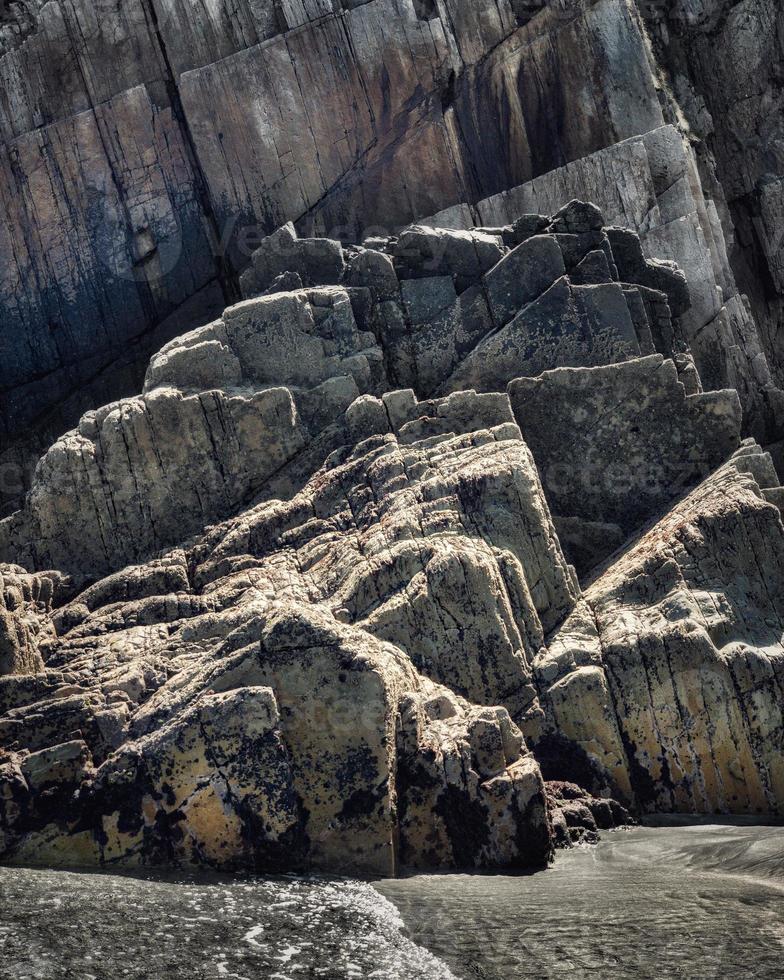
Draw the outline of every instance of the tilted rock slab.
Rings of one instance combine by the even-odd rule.
[[[740,292],[728,258],[728,245],[716,202],[705,196],[694,151],[676,127],[668,124],[603,148],[476,203],[461,214],[460,227],[504,225],[526,212],[552,213],[565,201],[575,197],[594,202],[603,214],[607,225],[618,225],[639,234],[641,250],[649,260],[672,260],[685,272],[689,301],[686,309],[670,302],[684,340],[690,346],[706,389],[737,389],[745,414],[746,431],[762,439],[778,438],[776,429],[782,396],[774,381],[764,345],[746,298]],[[641,265],[622,250],[616,236],[614,253],[620,278],[663,289],[651,278],[647,283],[633,270]],[[454,207],[440,216],[443,222],[458,219]]]
[[[581,369],[559,368],[534,378],[520,378],[509,384],[509,393],[515,417],[540,469],[548,502],[571,561],[583,572],[592,568],[653,517],[658,517],[674,501],[727,459],[740,445],[742,409],[735,390],[686,393],[673,361],[654,355],[607,366]]]
[[[4,709],[0,729],[5,755],[2,837],[6,859],[120,864],[183,860],[223,867],[314,867],[391,874],[401,863],[411,866],[527,866],[548,860],[552,837],[540,772],[510,716],[541,717],[530,667],[550,630],[573,609],[579,589],[561,553],[532,458],[519,436],[506,396],[465,394],[423,404],[405,392],[355,402],[348,423],[365,439],[336,453],[296,498],[259,505],[207,533],[193,548],[100,581],[54,613],[43,673],[0,680]],[[467,699],[502,704],[496,708],[473,707]]]
[[[727,465],[703,482],[586,589],[584,600],[551,640],[547,652],[536,661],[535,670],[549,722],[538,752],[547,772],[554,768],[597,790],[600,786],[645,811],[714,812],[760,814],[781,813],[784,807],[782,684],[784,680],[783,624],[784,534],[780,509],[783,496],[769,458],[752,445],[744,445]]]

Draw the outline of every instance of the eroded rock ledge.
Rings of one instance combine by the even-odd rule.
[[[241,282],[247,297],[209,325],[176,337],[151,359],[143,393],[90,412],[42,458],[24,508],[0,524],[0,730],[0,849],[4,860],[113,865],[183,861],[220,867],[303,868],[393,874],[401,867],[531,867],[548,862],[555,844],[586,838],[635,811],[782,813],[781,752],[783,493],[771,457],[743,434],[743,400],[730,388],[705,391],[685,323],[697,292],[677,263],[646,258],[636,231],[607,226],[597,206],[572,201],[552,215],[518,214],[508,223],[457,229],[421,224],[353,246],[301,236],[287,224],[261,244]]]
[[[737,389],[744,407],[744,433],[781,452],[784,414],[780,386],[782,154],[779,70],[782,14],[774,0],[639,3],[628,0],[318,0],[267,2],[180,0],[126,0],[120,5],[92,0],[3,2],[0,21],[0,515],[16,510],[30,485],[37,458],[88,410],[139,391],[149,355],[193,324],[206,323],[237,297],[237,281],[260,237],[289,220],[302,232],[356,240],[382,222],[385,233],[461,203],[484,225],[502,225],[523,212],[552,213],[573,196],[598,203],[608,221],[639,231],[646,255],[678,261],[691,282],[687,338],[706,387]]]

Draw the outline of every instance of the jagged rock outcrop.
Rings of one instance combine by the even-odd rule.
[[[375,334],[385,354],[389,380],[426,396],[448,390],[502,390],[508,380],[521,374],[536,374],[553,366],[608,363],[659,350],[668,357],[681,355],[687,345],[672,324],[671,309],[682,312],[690,306],[687,280],[675,264],[645,260],[637,234],[619,229],[604,230],[602,213],[596,208],[574,200],[551,217],[524,213],[506,226],[458,230],[413,225],[394,237],[374,237],[341,253],[337,243],[327,239],[299,238],[293,225],[284,226],[264,241],[241,279],[245,296],[280,292],[298,286],[344,281],[355,312]]]
[[[655,351],[654,334],[668,356],[676,356],[686,381],[692,368],[671,328],[670,304],[687,304],[685,279],[677,267],[640,260],[629,273],[668,292],[635,281],[619,282],[614,253],[626,255],[637,238],[630,231],[618,245],[604,232],[602,215],[595,207],[573,201],[552,217],[522,215],[515,223],[489,231],[453,231],[415,226],[396,236],[346,248],[328,239],[301,239],[289,224],[261,244],[242,283],[247,295],[262,294],[226,309],[219,320],[173,339],[151,359],[142,394],[89,412],[42,457],[23,509],[0,523],[0,557],[38,569],[55,567],[83,580],[141,561],[261,497],[294,494],[332,450],[354,437],[342,415],[357,395],[381,393],[398,384],[421,395],[469,389],[503,391],[509,379],[563,365],[605,364]],[[715,395],[692,399],[718,413],[727,396]],[[294,276],[300,287],[289,291]]]
[[[762,64],[738,39],[738,10],[718,1],[698,10],[642,5],[642,17],[631,0],[571,0],[557,3],[376,0],[360,3],[201,4],[195,0],[131,0],[120,9],[28,0],[7,6],[0,30],[0,514],[16,509],[30,483],[36,458],[88,410],[138,391],[149,354],[186,329],[209,322],[238,297],[238,280],[263,236],[290,219],[305,233],[357,241],[366,233],[388,235],[406,223],[465,201],[484,224],[506,223],[490,214],[504,191],[534,184],[540,202],[513,209],[553,212],[572,196],[597,201],[609,220],[641,231],[648,256],[674,259],[690,276],[692,295],[688,337],[707,387],[738,389],[747,417],[745,430],[767,443],[781,438],[782,403],[767,366],[778,366],[775,222],[777,209],[775,57]],[[748,13],[763,51],[778,52],[771,0],[762,0]],[[713,142],[722,183],[697,144],[698,166],[680,134],[710,136],[716,118],[721,134]],[[763,341],[729,270],[727,252],[762,324]],[[734,252],[730,209],[739,226],[740,260]],[[740,148],[730,139],[736,116],[743,134]],[[652,49],[642,26],[656,22]],[[662,63],[671,70],[672,88],[662,79]],[[727,60],[734,72],[713,70]]]
[[[784,805],[781,762],[782,728],[781,688],[784,665],[782,645],[782,491],[769,457],[747,443],[722,467],[683,500],[588,587],[581,603],[552,639],[534,667],[548,719],[543,730],[538,757],[547,761],[544,770],[611,794],[646,811],[781,813]]]
[[[619,278],[667,292],[659,277],[667,273],[652,267],[640,276],[643,258],[675,261],[686,275],[688,302],[683,302],[670,288],[669,297],[678,341],[690,347],[704,385],[712,389],[733,388],[738,391],[744,411],[746,431],[766,441],[779,440],[782,394],[774,381],[765,348],[746,298],[738,290],[728,256],[727,238],[719,214],[724,202],[705,199],[694,149],[674,126],[667,125],[620,142],[485,199],[464,210],[449,209],[440,219],[463,226],[502,224],[527,211],[551,213],[566,199],[577,196],[597,203],[609,225],[616,224],[626,230],[610,231]],[[639,243],[628,233],[630,228],[639,234]]]
[[[219,867],[304,868],[391,874],[401,867],[536,867],[563,845],[628,819],[624,810],[782,814],[782,571],[784,494],[773,461],[784,462],[782,319],[781,14],[772,0],[636,4],[630,0],[363,0],[265,3],[132,0],[119,6],[23,0],[0,9],[0,517],[0,657],[0,855],[4,860],[99,864],[187,861]]]
[[[337,453],[293,501],[263,503],[209,532],[190,550],[101,581],[56,611],[46,647],[46,669],[22,685],[15,676],[0,680],[5,702],[0,734],[7,758],[1,829],[6,859],[123,863],[183,859],[223,866],[350,868],[389,875],[400,861],[412,867],[542,864],[550,854],[551,836],[540,772],[511,717],[539,713],[530,667],[547,631],[573,608],[578,589],[558,545],[535,468],[503,396],[467,394],[418,405],[413,397],[360,398],[351,408],[351,425],[366,438]],[[476,708],[465,697],[485,705],[499,696],[506,707]]]
[[[0,852],[6,860],[112,865],[182,861],[221,867],[348,869],[390,875],[400,867],[535,866],[548,862],[553,849],[628,820],[625,809],[780,813],[779,608],[783,494],[770,457],[742,437],[742,406],[734,390],[705,391],[682,324],[695,292],[676,263],[646,258],[636,232],[606,227],[599,208],[574,200],[552,215],[524,214],[504,225],[457,229],[417,225],[355,245],[301,236],[288,224],[259,245],[241,284],[248,297],[205,326],[179,335],[151,358],[142,393],[90,412],[43,456],[23,509],[0,523],[3,589],[0,694]]]
[[[346,291],[322,289],[309,293],[287,294],[229,308],[221,320],[172,342],[151,361],[145,394],[85,414],[77,430],[64,436],[42,459],[24,511],[6,522],[10,550],[39,567],[53,566],[83,576],[105,573],[180,541],[245,504],[361,393],[379,388],[384,373],[382,355],[372,334],[358,329]]]

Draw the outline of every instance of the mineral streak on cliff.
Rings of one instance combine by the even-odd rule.
[[[729,150],[725,130],[698,131],[695,106],[746,99],[740,80],[678,61],[739,16],[690,12],[678,21],[618,0],[541,4],[448,0],[203,6],[187,0],[10,4],[0,16],[0,255],[2,472],[28,474],[2,486],[8,516],[0,523],[0,854],[5,860],[109,865],[183,861],[225,868],[309,868],[393,874],[401,867],[540,866],[562,845],[639,814],[664,811],[780,814],[784,808],[782,750],[784,492],[776,472],[782,419],[774,251],[744,237],[749,214],[777,228],[772,179],[738,195],[726,174],[758,174],[766,150]]]

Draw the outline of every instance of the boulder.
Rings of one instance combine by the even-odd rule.
[[[549,504],[569,542],[567,550],[581,572],[587,572],[650,519],[658,516],[675,500],[723,462],[740,446],[741,408],[735,391],[687,394],[674,363],[658,354],[609,366],[549,371],[536,378],[523,378],[510,382],[509,393],[515,416],[540,468]]]

